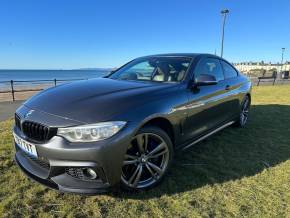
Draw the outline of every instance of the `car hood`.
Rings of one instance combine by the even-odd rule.
[[[98,122],[111,120],[116,115],[123,112],[127,112],[138,105],[143,104],[150,100],[156,93],[165,88],[173,85],[132,81],[115,80],[104,78],[97,79],[94,79],[69,83],[45,90],[34,96],[25,102],[24,105],[32,109],[59,116],[70,119],[72,119],[86,123]],[[151,94],[145,94],[149,92]]]

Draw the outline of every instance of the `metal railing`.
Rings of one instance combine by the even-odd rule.
[[[51,82],[54,86],[56,86],[58,82],[81,81],[79,80],[88,80],[88,78],[82,78],[80,79],[62,79],[42,80],[16,80],[4,81],[0,81],[0,84],[10,84],[10,90],[0,90],[0,94],[11,93],[12,100],[15,101],[15,93],[24,92],[39,91],[44,90],[44,88],[26,89],[15,89],[15,83],[39,83],[41,84],[36,84],[38,85],[42,84],[40,83],[46,84]],[[276,77],[263,78],[257,77],[252,77],[250,78],[254,84],[258,86],[259,86],[262,79],[274,79],[272,83],[272,81],[266,81],[273,84],[274,85],[278,80],[282,84],[287,81],[289,84],[290,82],[290,80],[286,79],[279,79]]]
[[[0,94],[7,93],[11,93],[12,100],[15,101],[15,93],[20,92],[24,92],[39,91],[44,90],[44,88],[26,89],[15,89],[15,83],[50,83],[50,82],[55,86],[56,86],[58,82],[65,82],[74,81],[87,80],[88,78],[84,79],[61,79],[43,80],[16,80],[4,81],[0,81],[0,83],[5,84],[10,84],[10,90],[6,90],[2,91],[0,89]],[[41,84],[36,84],[39,85]]]

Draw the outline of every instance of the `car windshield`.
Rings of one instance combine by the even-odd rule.
[[[179,82],[183,80],[185,76],[191,61],[191,58],[187,57],[152,57],[148,58],[142,58],[134,60],[126,65],[119,69],[108,77],[112,79],[127,80],[153,81],[156,82]]]

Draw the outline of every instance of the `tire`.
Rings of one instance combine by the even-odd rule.
[[[247,124],[249,113],[251,103],[250,98],[248,95],[246,95],[243,100],[241,105],[239,117],[235,123],[236,128],[237,127],[241,127],[241,128],[245,126]]]
[[[121,188],[130,191],[134,191],[147,190],[154,187],[159,184],[167,173],[171,165],[173,160],[174,152],[173,146],[170,138],[166,132],[159,128],[154,126],[145,126],[139,130],[137,134],[133,137],[125,155],[123,164],[122,168],[121,183]]]

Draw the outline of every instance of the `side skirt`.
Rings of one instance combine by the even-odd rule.
[[[184,150],[194,145],[210,136],[229,126],[233,124],[234,122],[235,121],[230,121],[232,122],[229,122],[223,125],[212,131],[201,137],[189,144],[182,148],[182,150]]]

